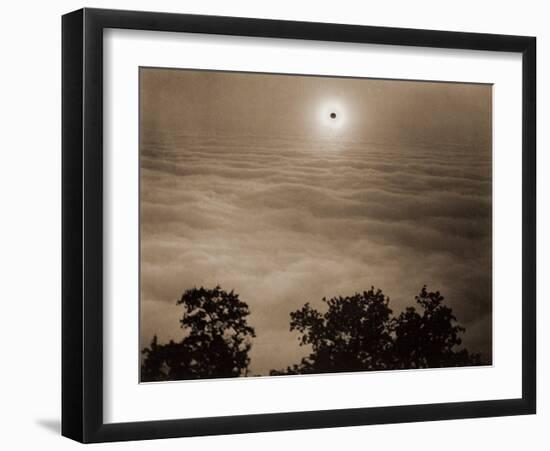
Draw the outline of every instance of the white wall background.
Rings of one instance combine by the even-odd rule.
[[[550,421],[550,391],[544,382],[550,377],[549,360],[545,355],[550,336],[542,321],[550,311],[544,301],[549,294],[550,240],[542,231],[550,229],[550,184],[542,175],[550,170],[550,160],[543,150],[549,143],[549,134],[545,126],[549,121],[550,90],[547,83],[550,61],[550,42],[549,11],[544,2],[529,0],[519,2],[466,0],[453,3],[429,0],[381,2],[373,3],[343,0],[333,2],[280,0],[268,2],[241,0],[205,0],[169,1],[121,0],[80,2],[60,0],[56,2],[5,2],[2,7],[0,89],[0,294],[2,309],[0,315],[0,446],[4,449],[73,449],[80,445],[60,437],[60,222],[61,14],[84,6],[240,16],[513,34],[535,35],[538,39],[538,210],[538,310],[539,412],[536,416],[423,423],[171,440],[100,445],[102,449],[165,450],[184,447],[211,450],[303,449],[332,450],[336,447],[439,450],[490,449],[545,449],[550,443],[546,428]]]

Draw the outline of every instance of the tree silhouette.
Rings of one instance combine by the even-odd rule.
[[[472,355],[465,349],[457,349],[461,344],[460,335],[466,330],[457,324],[451,308],[442,304],[444,299],[439,292],[428,292],[425,285],[415,299],[422,312],[417,312],[416,307],[409,307],[397,317],[392,317],[388,299],[381,290],[372,288],[365,292],[346,297],[322,298],[328,309],[323,314],[306,303],[300,310],[291,312],[290,330],[298,330],[301,334],[299,340],[300,346],[311,345],[312,352],[300,362],[282,371],[272,370],[270,375],[318,373],[461,366],[481,364],[479,355]]]
[[[465,332],[465,328],[459,325],[450,307],[443,305],[444,298],[438,291],[429,293],[424,285],[419,294],[414,298],[421,310],[419,314],[414,306],[408,308],[393,320],[392,328],[394,333],[393,355],[394,367],[400,369],[463,366],[480,364],[480,355],[472,355],[465,349],[455,349],[463,343],[459,335]]]
[[[311,347],[311,353],[298,363],[281,370],[272,370],[270,375],[278,375],[444,367],[477,365],[481,364],[480,355],[469,353],[462,345],[461,336],[466,329],[459,324],[450,307],[443,304],[444,298],[438,291],[430,293],[424,285],[415,299],[417,305],[407,308],[397,316],[392,316],[389,300],[380,289],[373,288],[347,297],[339,296],[321,300],[327,306],[323,314],[307,303],[300,309],[290,313],[290,330],[300,332],[299,345]],[[142,350],[141,380],[145,382],[190,379],[247,376],[250,362],[249,353],[255,332],[247,323],[249,308],[234,291],[226,292],[217,285],[214,289],[196,288],[185,291],[176,303],[184,308],[180,322],[185,337],[179,342],[172,341],[160,345],[155,334],[149,346]]]
[[[385,297],[381,291],[371,288],[370,290],[347,297],[322,298],[328,307],[326,313],[321,313],[306,303],[301,309],[291,313],[290,331],[295,330],[301,332],[300,346],[311,345],[312,353],[298,364],[288,368],[283,372],[272,371],[272,374],[296,374],[328,372],[370,370],[378,369],[385,364],[392,341],[390,316],[392,312],[388,307],[389,299]]]
[[[141,350],[144,357],[141,369],[141,382],[207,378],[235,377],[247,375],[250,361],[248,354],[251,347],[251,338],[255,336],[254,329],[247,324],[249,309],[247,304],[239,299],[239,295],[232,292],[226,292],[217,285],[214,289],[198,288],[186,290],[177,302],[184,310],[180,323],[186,335],[180,342],[171,341],[166,344],[159,344],[156,335],[152,340],[150,347]]]

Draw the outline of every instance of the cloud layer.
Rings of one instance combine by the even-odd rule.
[[[320,306],[321,297],[351,294],[374,285],[391,297],[390,306],[396,313],[414,302],[414,296],[425,283],[429,289],[441,291],[466,329],[465,345],[490,357],[492,343],[491,240],[492,226],[490,145],[374,143],[362,138],[353,139],[312,137],[200,136],[156,129],[142,129],[141,150],[141,341],[146,346],[155,332],[161,341],[181,337],[178,321],[181,314],[174,302],[186,288],[203,285],[234,289],[251,307],[250,323],[258,333],[251,352],[253,374],[263,374],[296,362],[305,351],[297,346],[296,336],[289,332],[289,313],[307,302]]]

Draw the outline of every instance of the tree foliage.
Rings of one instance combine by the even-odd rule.
[[[323,298],[325,308],[321,312],[307,303],[301,308],[290,313],[290,330],[299,332],[299,345],[307,347],[312,351],[299,362],[282,370],[272,370],[271,374],[276,375],[446,367],[476,365],[481,364],[480,356],[463,348],[461,336],[466,331],[457,321],[451,308],[444,304],[444,298],[438,291],[430,293],[424,285],[415,299],[415,304],[394,317],[389,305],[390,301],[381,290],[373,288],[351,296]],[[248,324],[249,308],[234,291],[226,292],[217,285],[214,289],[196,288],[185,291],[177,302],[183,309],[180,324],[185,336],[179,343],[172,340],[160,345],[155,335],[149,346],[142,350],[141,380],[145,382],[156,381],[247,376],[250,362],[249,353],[255,332]]]
[[[311,346],[311,353],[300,362],[282,371],[272,370],[271,375],[319,373],[460,366],[480,364],[479,355],[472,355],[465,349],[460,349],[461,335],[465,329],[457,323],[450,307],[443,305],[443,296],[438,292],[428,292],[425,285],[415,298],[416,306],[408,308],[397,317],[393,317],[388,298],[377,288],[347,297],[322,298],[327,308],[323,314],[306,303],[301,309],[291,313],[290,330],[300,332],[299,342],[301,346]]]
[[[460,336],[466,329],[458,324],[451,308],[443,304],[444,298],[439,292],[428,292],[425,285],[415,299],[416,303],[420,308],[420,312],[414,307],[408,308],[393,320],[392,328],[394,336],[393,349],[393,367],[400,369],[448,367],[479,364],[480,355],[470,355],[466,349],[458,349],[462,342]]]
[[[307,373],[368,370],[377,369],[387,360],[391,343],[390,316],[392,312],[387,305],[389,301],[380,290],[370,290],[347,297],[322,298],[328,308],[325,313],[321,313],[306,303],[301,309],[291,313],[290,330],[300,331],[300,345],[311,345],[312,353],[298,364],[288,370],[293,373]]]
[[[143,360],[141,371],[142,382],[206,378],[234,377],[247,375],[250,361],[248,354],[251,347],[251,340],[255,335],[254,329],[248,325],[247,320],[249,313],[248,305],[239,299],[239,295],[233,292],[226,292],[218,285],[214,289],[196,288],[185,291],[176,304],[183,306],[183,315],[180,322],[186,336],[179,342],[170,341],[166,344],[159,344],[155,335],[149,347],[142,350]]]

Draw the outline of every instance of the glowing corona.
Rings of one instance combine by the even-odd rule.
[[[317,111],[319,133],[322,135],[331,135],[344,133],[349,125],[349,112],[344,102],[338,99],[328,99],[320,104]]]

